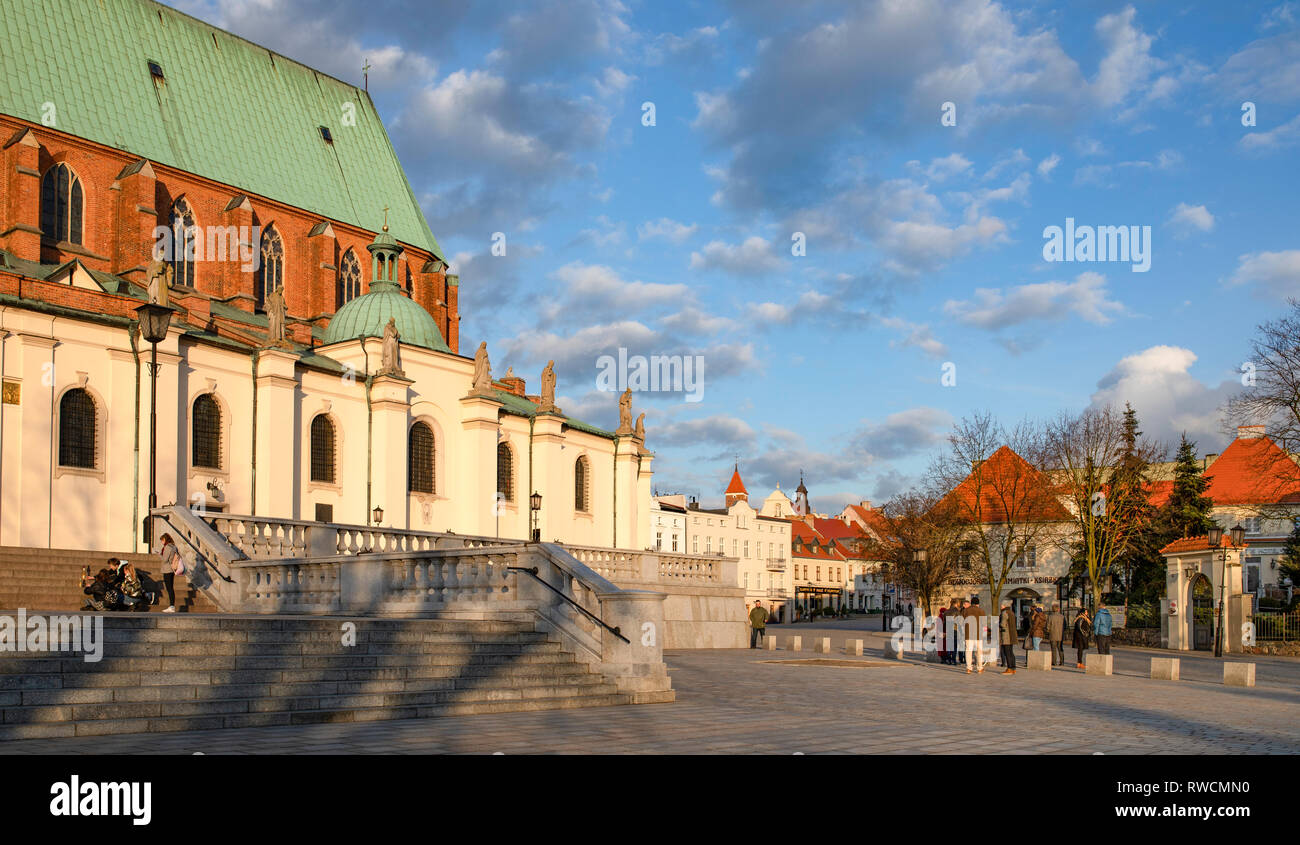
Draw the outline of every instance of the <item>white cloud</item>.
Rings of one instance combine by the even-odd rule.
[[[1038,173],[1044,178],[1048,178],[1050,174],[1057,166],[1061,162],[1061,158],[1058,154],[1054,153],[1038,163],[1037,168]]]
[[[972,300],[948,300],[944,306],[944,312],[963,323],[994,331],[1033,320],[1059,320],[1070,313],[1090,323],[1104,325],[1126,310],[1121,303],[1108,299],[1105,276],[1094,272],[1086,272],[1079,275],[1074,282],[1053,281],[1023,285],[1006,290],[985,288],[977,289]]]
[[[661,238],[679,244],[695,234],[699,227],[693,223],[689,225],[664,217],[654,221],[649,221],[641,224],[637,227],[638,239],[643,240]]]
[[[1215,218],[1207,209],[1205,205],[1192,206],[1185,203],[1179,203],[1171,212],[1169,224],[1180,231],[1185,235],[1193,229],[1203,232],[1208,232],[1212,230],[1215,224]]]
[[[1282,297],[1300,297],[1300,250],[1285,250],[1287,251],[1253,253],[1240,256],[1237,270],[1228,282],[1231,286],[1254,285],[1257,292],[1264,292]]]
[[[1198,452],[1212,451],[1222,445],[1218,408],[1241,387],[1235,380],[1229,379],[1214,388],[1209,387],[1188,372],[1198,358],[1190,349],[1160,344],[1124,358],[1098,382],[1098,389],[1092,394],[1091,405],[1098,408],[1108,406],[1122,409],[1127,401],[1137,411],[1144,432],[1154,439],[1175,446],[1181,433],[1185,431],[1190,439],[1197,441]]]
[[[1292,146],[1300,141],[1300,114],[1286,123],[1266,132],[1255,132],[1249,133],[1242,137],[1238,143],[1241,148],[1247,152],[1264,154]]]
[[[770,242],[759,236],[752,236],[739,244],[729,244],[722,241],[712,241],[700,251],[692,252],[690,259],[690,268],[696,270],[720,270],[727,273],[740,276],[766,274],[779,270],[782,265]]]

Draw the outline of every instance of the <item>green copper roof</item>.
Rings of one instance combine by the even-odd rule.
[[[527,399],[494,387],[494,392],[498,401],[502,403],[504,412],[523,417],[534,417],[537,413],[537,404]],[[616,439],[615,433],[600,428],[567,416],[562,416],[566,425],[573,429],[609,439]]]
[[[385,206],[389,208],[388,225],[398,240],[442,257],[368,93],[151,0],[3,0],[0,4],[0,112],[84,138],[368,230],[379,228]],[[165,81],[154,82],[148,63],[158,63]],[[343,125],[349,103],[355,110],[355,126]],[[320,126],[330,129],[333,144],[323,141]]]
[[[365,337],[382,337],[389,318],[395,319],[401,343],[415,345],[441,352],[450,352],[432,316],[419,305],[404,295],[394,286],[386,284],[372,285],[369,293],[355,298],[344,304],[330,320],[322,340],[325,345]]]

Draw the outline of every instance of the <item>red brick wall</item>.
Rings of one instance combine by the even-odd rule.
[[[16,143],[3,150],[0,219],[1,245],[23,258],[57,264],[76,257],[92,269],[122,275],[143,285],[145,268],[150,260],[154,225],[169,225],[171,204],[182,195],[188,200],[199,226],[275,226],[284,243],[287,314],[303,321],[335,310],[336,269],[340,255],[352,247],[363,267],[363,289],[369,284],[370,264],[365,246],[375,237],[372,232],[331,220],[335,239],[307,234],[321,220],[320,216],[189,173],[153,163],[153,179],[141,171],[119,180],[118,175],[139,157],[38,125],[0,115],[0,144],[8,141],[19,129],[30,129],[40,149]],[[21,171],[19,167],[43,171],[57,162],[66,162],[80,178],[84,194],[82,247],[61,249],[41,244],[37,235],[13,228],[16,222],[39,226],[39,179]],[[223,262],[206,260],[196,263],[196,290],[245,310],[253,310],[253,273],[242,268],[243,261],[236,255]],[[422,268],[432,255],[404,244],[412,269]],[[251,210],[237,207],[225,212],[233,197],[246,193]],[[430,294],[417,282],[416,301],[429,310]],[[449,346],[455,351],[455,331],[445,331]]]

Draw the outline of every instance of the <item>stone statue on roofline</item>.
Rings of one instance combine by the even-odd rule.
[[[643,411],[637,418],[633,435],[635,439],[644,442],[645,438],[644,420],[646,415]]]
[[[146,271],[146,280],[149,302],[168,307],[169,292],[174,273],[172,265],[159,259],[155,259],[150,262]]]
[[[541,400],[538,407],[538,413],[562,414],[555,402],[556,376],[554,370],[554,360],[550,360],[541,375]]]
[[[631,391],[628,387],[619,399],[619,408],[620,424],[615,434],[624,436],[633,434],[633,429],[631,411]]]
[[[272,290],[266,299],[266,308],[268,319],[268,344],[272,346],[286,346],[286,307],[284,297],[283,288],[279,287]]]
[[[381,369],[379,375],[387,375],[404,377],[404,372],[399,365],[399,357],[400,335],[396,326],[395,318],[391,317],[385,326],[382,343]]]
[[[476,350],[471,395],[480,396],[494,397],[492,386],[491,371],[486,342],[482,341]]]

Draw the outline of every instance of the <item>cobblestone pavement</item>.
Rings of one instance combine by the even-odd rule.
[[[794,630],[804,638],[804,652],[736,650],[676,651],[666,655],[678,696],[677,703],[416,720],[159,734],[142,742],[140,736],[33,740],[0,743],[0,754],[81,753],[107,754],[408,753],[704,753],[853,754],[876,753],[1105,753],[1109,754],[1300,753],[1300,660],[1257,658],[1257,688],[1223,687],[1220,660],[1183,654],[1182,682],[1151,681],[1144,675],[1150,657],[1170,653],[1132,648],[1115,648],[1117,674],[1110,677],[1086,676],[1076,668],[1002,676],[991,669],[968,677],[962,669],[909,660],[887,663],[880,659],[883,634],[832,625],[825,629],[802,624],[773,630],[781,639]],[[862,668],[780,664],[764,661],[824,657],[860,663]],[[847,637],[866,639],[867,657],[846,657],[841,648]],[[811,638],[818,635],[832,637],[833,652],[825,656],[811,653]]]

